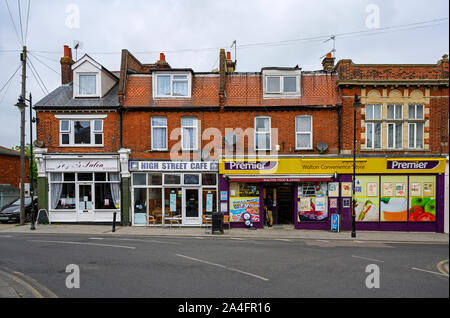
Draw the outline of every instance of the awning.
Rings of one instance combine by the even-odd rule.
[[[333,175],[225,175],[225,177],[228,177],[230,181],[235,182],[316,182],[333,181]]]

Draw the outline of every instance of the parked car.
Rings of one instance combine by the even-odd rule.
[[[6,223],[12,221],[20,222],[20,198],[15,201],[7,205],[1,209],[0,214],[0,223]],[[33,200],[29,197],[26,197],[24,202],[25,212],[25,222],[30,222],[32,214],[31,215],[33,205],[36,212],[37,210],[37,197],[35,196]]]

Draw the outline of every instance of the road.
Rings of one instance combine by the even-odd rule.
[[[0,235],[0,273],[7,273],[21,279],[37,291],[29,296],[56,297],[111,297],[230,298],[303,298],[354,297],[358,298],[379,297],[430,297],[434,298],[449,297],[448,262],[448,244],[428,243],[402,243],[324,240],[293,240],[238,239],[219,237],[116,237],[83,235],[17,234]],[[80,288],[67,288],[66,279],[71,273],[65,271],[69,264],[76,264],[80,271]],[[379,288],[367,288],[368,275],[374,275],[373,267],[379,269]]]

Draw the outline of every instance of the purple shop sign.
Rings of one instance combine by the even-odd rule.
[[[278,165],[278,161],[259,161],[249,162],[233,161],[231,162],[225,162],[225,170],[242,171],[249,171],[270,170],[276,168]]]
[[[391,161],[387,161],[387,169],[390,170],[430,170],[435,168],[440,165],[440,161],[436,160],[413,161],[412,161],[393,160]]]

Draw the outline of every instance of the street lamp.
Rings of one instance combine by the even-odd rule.
[[[21,121],[20,152],[20,208],[20,224],[24,226],[25,220],[24,196],[25,176],[25,147],[24,143],[25,131],[25,110],[26,106],[24,96],[20,96],[17,103],[14,105],[18,107],[21,114]]]
[[[355,195],[356,177],[356,142],[357,144],[356,135],[356,114],[357,108],[362,106],[362,105],[359,98],[357,94],[355,93],[354,101],[353,105],[354,115],[354,124],[353,145],[353,173],[352,186],[353,190],[352,195],[353,195],[352,200],[353,198],[352,213],[352,230],[351,237],[354,238],[356,237],[356,199]]]

